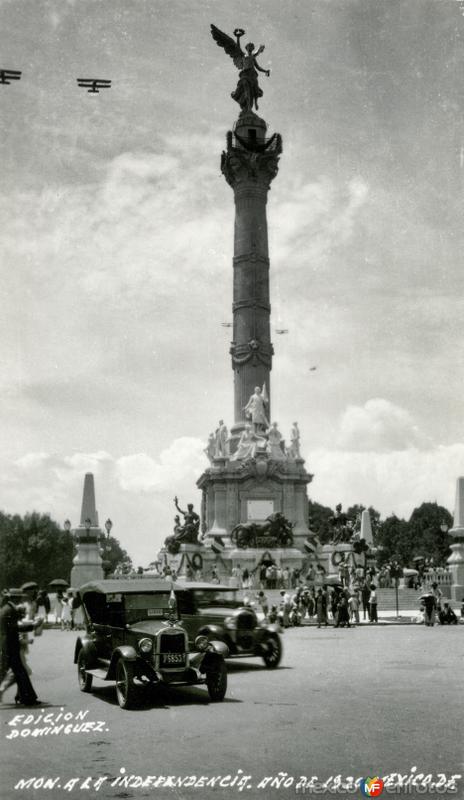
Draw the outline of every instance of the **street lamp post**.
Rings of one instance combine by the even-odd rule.
[[[391,577],[393,577],[395,582],[395,591],[396,613],[396,618],[399,619],[399,595],[398,591],[399,583],[399,579],[403,573],[402,569],[396,560],[392,565],[390,573]]]

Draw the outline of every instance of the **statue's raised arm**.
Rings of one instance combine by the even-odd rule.
[[[240,39],[246,32],[242,29],[234,29],[235,40],[211,24],[211,32],[214,40],[233,60],[236,67],[240,70],[238,83],[235,92],[231,93],[232,98],[240,105],[242,112],[248,112],[253,111],[253,105],[258,110],[258,98],[264,94],[258,84],[258,71],[263,72],[269,77],[271,71],[261,68],[257,61],[257,56],[265,49],[263,44],[255,52],[255,45],[251,42],[245,46],[245,52],[241,49]]]

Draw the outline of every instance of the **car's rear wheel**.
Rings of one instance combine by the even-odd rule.
[[[227,668],[225,662],[223,660],[216,665],[214,669],[206,674],[206,682],[210,698],[212,702],[220,702],[224,699],[227,689]]]
[[[133,663],[119,659],[116,665],[116,688],[118,703],[120,707],[126,709],[133,708],[137,703],[137,688],[134,683],[134,672]]]
[[[264,650],[263,655],[263,660],[267,668],[276,668],[280,662],[282,654],[282,645],[279,637],[275,635],[267,637],[262,646]]]
[[[87,672],[85,652],[81,649],[78,655],[77,666],[79,687],[82,692],[91,692],[93,676]]]

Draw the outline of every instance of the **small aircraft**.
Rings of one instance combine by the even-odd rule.
[[[222,327],[226,328],[230,328],[234,325],[232,323],[228,322],[222,322],[221,325]]]
[[[317,370],[317,366],[313,366],[309,368],[309,371],[315,371]]]
[[[87,79],[77,78],[78,87],[87,88],[89,93],[99,93],[99,89],[104,89],[111,88],[111,80],[99,79]]]
[[[11,80],[20,80],[22,72],[20,71],[4,69],[0,69],[0,84],[9,85],[11,82]]]
[[[278,334],[285,334],[289,332],[289,329],[275,329],[275,332]]]

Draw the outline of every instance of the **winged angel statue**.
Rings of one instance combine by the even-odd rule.
[[[218,45],[222,47],[233,60],[235,65],[239,70],[239,78],[236,90],[231,93],[232,98],[240,105],[242,112],[252,111],[254,106],[258,111],[258,99],[264,94],[258,84],[258,71],[264,73],[269,77],[270,71],[260,67],[257,61],[257,56],[265,49],[263,44],[254,52],[255,45],[249,42],[245,47],[245,52],[241,49],[240,39],[246,32],[242,29],[234,29],[235,40],[212,24],[211,29],[212,36]]]

